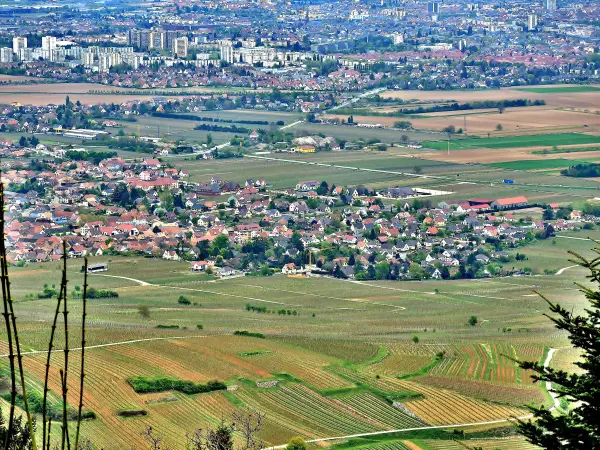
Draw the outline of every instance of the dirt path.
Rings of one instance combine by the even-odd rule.
[[[553,406],[551,409],[551,411],[558,408],[560,409],[560,400],[557,393],[552,391],[552,383],[546,380],[545,385],[546,389],[552,397],[553,402]],[[544,367],[548,367],[554,354],[558,349],[554,348],[551,348],[548,353],[548,354],[544,363]]]
[[[571,266],[565,267],[558,270],[555,275],[562,275],[566,270],[577,267],[577,265],[573,265]]]
[[[139,285],[144,286],[151,286],[151,284],[147,282],[140,280],[132,278],[120,276],[112,275],[107,275],[97,274],[97,276],[101,276],[113,278],[123,279],[138,283]]]
[[[555,237],[565,239],[578,240],[587,241],[591,241],[591,239],[587,238],[583,238],[567,236],[557,236]]]
[[[181,340],[197,338],[204,338],[209,336],[203,335],[196,335],[192,336],[184,336],[162,337],[141,339],[108,343],[88,346],[85,347],[86,350],[133,344],[156,341],[171,340]],[[34,351],[21,352],[21,355],[25,355],[46,354],[48,350],[32,350]],[[70,351],[80,351],[83,349],[81,347],[69,348]],[[51,353],[59,352],[63,352],[63,349],[53,349]],[[6,358],[10,356],[7,354],[2,354],[0,358]]]
[[[221,292],[207,290],[201,289],[167,285],[149,283],[142,280],[118,276],[112,275],[102,275],[98,274],[98,276],[108,277],[113,278],[126,279],[131,281],[136,282],[141,286],[155,287],[159,287],[169,289],[180,290],[204,293],[244,299],[280,305],[300,307],[302,305],[284,303],[280,302],[245,296]]]

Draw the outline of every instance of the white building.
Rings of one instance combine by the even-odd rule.
[[[440,11],[440,3],[436,1],[430,1],[427,3],[427,7],[428,13],[429,13],[433,15],[438,15]]]
[[[111,67],[121,64],[122,60],[121,59],[121,55],[117,53],[104,53],[98,55],[98,71],[104,73],[108,72]]]
[[[129,65],[135,70],[139,69],[140,65],[142,65],[143,61],[143,55],[138,53],[132,53],[134,52],[130,53],[123,53],[121,54],[121,58],[122,62],[127,64]]]
[[[95,56],[94,58],[94,53],[90,52],[87,52],[82,54],[82,65],[85,67],[91,68],[94,64]]]
[[[221,60],[231,63],[242,63],[250,65],[261,63],[266,67],[272,67],[282,65],[287,65],[294,62],[309,60],[313,58],[313,53],[286,51],[271,47],[265,47],[263,46],[251,48],[234,48],[232,42],[224,40],[220,44],[220,52]]]
[[[27,48],[27,38],[25,37],[13,37],[12,44],[13,42],[13,52],[17,54],[18,54],[20,49],[24,49]]]
[[[33,59],[33,49],[29,48],[20,48],[17,54],[18,60],[21,61],[25,62],[32,61]]]
[[[53,58],[53,53],[57,46],[57,41],[56,37],[52,36],[43,36],[42,39],[42,48],[41,46],[43,57],[46,59],[53,61],[52,56]]]
[[[393,41],[394,45],[399,45],[404,43],[404,35],[401,33],[394,33],[393,36]]]
[[[51,51],[49,58],[51,62],[64,63],[66,58],[65,57],[65,49],[63,48],[56,48]]]
[[[536,14],[529,14],[528,16],[527,27],[529,31],[535,30],[537,28],[538,22],[538,18]]]
[[[546,9],[549,11],[555,11],[557,8],[557,0],[546,0]]]
[[[151,49],[161,49],[165,48],[165,33],[160,31],[153,31],[148,34],[148,48]]]
[[[181,38],[176,38],[172,40],[172,54],[180,58],[186,58],[188,53],[188,37],[179,37]]]
[[[9,63],[13,62],[13,52],[11,48],[9,47],[3,47],[1,48],[0,49],[0,62],[3,63]]]
[[[76,60],[82,59],[84,51],[83,47],[77,46],[71,46],[71,47],[63,49],[65,56],[68,56],[73,59],[78,59]]]

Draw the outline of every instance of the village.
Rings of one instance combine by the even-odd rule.
[[[377,191],[363,186],[334,186],[325,181],[305,180],[286,190],[273,190],[266,179],[227,180],[215,175],[202,182],[190,182],[188,172],[151,156],[127,161],[119,156],[103,159],[97,164],[87,161],[44,161],[20,159],[2,173],[7,203],[7,237],[8,259],[11,264],[21,265],[61,259],[63,239],[70,259],[88,256],[133,255],[177,261],[189,261],[191,271],[202,272],[222,278],[241,275],[304,274],[308,273],[352,279],[434,279],[487,277],[510,274],[509,263],[514,260],[513,249],[553,236],[556,231],[581,227],[596,218],[582,216],[582,212],[557,205],[530,205],[526,197],[486,199],[445,200],[420,194],[413,188],[392,186]]]

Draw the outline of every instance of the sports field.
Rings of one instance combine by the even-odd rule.
[[[451,140],[450,144],[450,148],[455,150],[485,148],[496,149],[514,148],[544,146],[585,144],[593,144],[600,143],[600,136],[575,133],[557,133],[555,134],[533,135],[516,136],[491,138]],[[445,150],[449,147],[447,141],[430,141],[422,143],[424,147],[441,150]]]

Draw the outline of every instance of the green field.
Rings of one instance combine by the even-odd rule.
[[[339,125],[304,122],[296,126],[287,129],[295,133],[303,133],[304,135],[321,133],[327,136],[353,141],[360,139],[367,140],[373,138],[378,139],[385,143],[399,143],[403,135],[408,136],[410,140],[419,141],[432,139],[432,133],[411,130],[379,129],[366,128],[354,126],[345,126]]]
[[[457,140],[451,141],[451,150],[460,150],[482,148],[496,149],[562,145],[589,144],[600,143],[600,136],[596,136],[576,133],[558,133],[554,134],[532,135],[476,139],[476,138]],[[440,150],[446,150],[448,146],[447,141],[428,141],[423,143],[424,147]]]
[[[585,164],[591,161],[564,159],[559,158],[560,159],[532,160],[524,160],[508,162],[493,163],[485,164],[492,167],[513,170],[532,170],[547,169],[566,168],[573,165],[580,164]]]
[[[434,204],[444,199],[465,199],[473,196],[490,197],[525,195],[531,202],[558,202],[577,201],[583,198],[592,198],[597,195],[598,183],[592,180],[569,178],[564,177],[559,180],[554,176],[541,173],[528,173],[526,177],[521,177],[511,170],[476,164],[459,164],[421,159],[416,151],[394,148],[386,152],[366,151],[319,152],[312,154],[282,154],[272,153],[264,156],[278,160],[268,160],[252,158],[242,158],[218,160],[198,160],[188,157],[172,157],[169,161],[189,171],[191,181],[207,181],[213,175],[220,175],[223,179],[242,181],[251,178],[263,177],[274,188],[292,188],[300,181],[309,179],[326,180],[329,184],[355,186],[363,184],[373,188],[380,188],[392,186],[406,186],[448,191],[448,195],[432,198]],[[513,185],[504,185],[502,179],[515,179],[517,183],[529,183],[533,186]],[[404,175],[419,170],[421,176]]]
[[[548,305],[531,291],[537,286],[553,301],[559,300],[569,310],[580,311],[585,304],[582,294],[573,287],[573,279],[585,282],[582,270],[570,269],[561,275],[476,280],[354,283],[327,278],[248,277],[216,282],[190,272],[187,264],[147,258],[111,257],[109,272],[90,276],[90,286],[118,291],[119,298],[88,301],[88,346],[143,339],[150,341],[95,348],[86,353],[88,371],[85,407],[95,412],[99,419],[83,422],[83,433],[98,445],[127,448],[143,446],[141,434],[146,424],[153,426],[173,449],[183,449],[181,437],[198,426],[214,425],[237,408],[263,410],[268,417],[263,436],[267,444],[282,444],[295,434],[310,439],[392,429],[493,420],[524,414],[523,403],[546,403],[544,391],[529,382],[529,376],[503,355],[542,361],[546,347],[568,345],[565,335],[556,331],[544,315]],[[25,295],[42,291],[43,284],[54,285],[59,279],[59,263],[45,263],[10,269],[22,344],[25,350],[44,350],[54,305],[52,300],[25,300]],[[177,393],[135,394],[125,380],[134,376],[155,377],[168,376],[203,383],[215,378],[238,386],[238,391],[191,395]],[[519,250],[530,258],[525,262],[539,273],[572,265],[566,261],[568,248],[590,255],[588,241],[556,238]],[[40,389],[45,355],[27,355],[24,362],[27,376],[33,389]],[[70,298],[70,346],[78,347],[81,301]],[[272,309],[286,308],[298,311],[296,316],[251,313],[244,308],[247,303]],[[69,291],[83,283],[79,260],[69,260]],[[57,369],[63,355],[53,355],[52,393],[60,392]],[[146,418],[118,418],[117,410],[146,409]],[[257,389],[255,380],[281,379],[279,388]],[[232,335],[237,330],[265,333],[266,340]],[[415,417],[391,406],[388,399],[398,399]],[[476,328],[464,325],[471,314],[483,320]],[[420,434],[406,439],[443,439],[444,435]],[[70,402],[76,403],[77,379],[72,378]],[[59,324],[56,348],[63,347],[64,334]],[[176,302],[181,294],[193,301],[187,307]],[[79,354],[76,350],[71,357],[73,367],[79,367]],[[140,304],[149,307],[149,316],[139,314]],[[106,262],[107,257],[98,257],[91,262]],[[414,335],[420,336],[420,344],[411,342]],[[180,327],[162,330],[158,325]],[[435,355],[443,351],[445,355],[440,361]]]
[[[547,93],[566,93],[587,92],[591,92],[600,91],[600,87],[583,85],[577,85],[573,86],[547,87],[542,87],[520,88],[516,90],[527,92],[538,93],[542,94]]]

